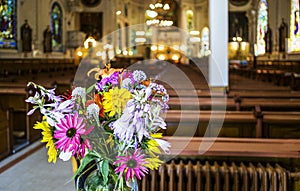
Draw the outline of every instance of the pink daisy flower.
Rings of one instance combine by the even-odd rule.
[[[126,150],[126,156],[117,156],[118,159],[115,163],[114,161],[114,165],[119,165],[115,170],[116,173],[119,173],[120,178],[122,176],[125,171],[126,175],[125,178],[127,182],[130,177],[131,180],[135,176],[140,180],[141,180],[141,176],[145,176],[145,173],[148,173],[148,169],[144,166],[143,165],[147,163],[144,158],[144,154],[140,154],[138,149],[134,151],[133,155],[129,155]]]
[[[72,156],[73,155],[79,150],[80,155],[84,155],[84,152],[82,147],[85,145],[90,148],[90,144],[86,141],[82,141],[81,135],[85,135],[89,134],[92,130],[93,128],[88,129],[87,131],[86,126],[87,125],[83,122],[83,118],[79,117],[78,118],[78,114],[73,115],[69,114],[67,114],[65,118],[61,119],[60,123],[57,123],[56,128],[57,126],[57,130],[55,130],[54,134],[54,138],[59,140],[55,142],[56,148],[63,150],[65,152],[72,152]]]

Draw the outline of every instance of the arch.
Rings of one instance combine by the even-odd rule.
[[[265,34],[267,33],[268,27],[268,4],[267,0],[260,0],[259,4],[258,5],[258,10],[257,25],[256,44],[256,55],[260,55],[265,54],[265,49],[266,45],[265,38]]]
[[[202,46],[207,48],[208,51],[209,49],[209,29],[208,27],[204,27],[201,32],[201,38]]]
[[[63,50],[63,14],[61,6],[56,2],[55,1],[52,5],[51,12],[51,23],[50,27],[53,35],[52,45],[53,51],[62,52]]]
[[[299,0],[291,0],[290,25],[290,39],[289,50],[295,52],[299,52],[300,50],[300,31],[299,27],[300,23],[300,19]]]
[[[17,22],[16,0],[9,0],[7,1],[0,1],[0,48],[3,49],[13,49],[17,48],[17,26],[16,28]]]
[[[200,56],[203,57],[201,56],[206,56],[210,54],[210,49],[209,51],[210,47],[209,48],[210,44],[209,28],[207,27],[203,27],[201,31],[201,41]]]

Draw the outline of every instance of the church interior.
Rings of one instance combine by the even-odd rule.
[[[152,170],[138,183],[140,191],[218,191],[240,190],[275,191],[300,191],[300,13],[300,0],[42,0],[0,0],[0,191],[27,190],[75,190],[74,183],[70,178],[78,166],[76,162],[57,162],[56,166],[47,163],[45,144],[41,142],[41,131],[33,128],[36,122],[42,120],[42,113],[27,114],[34,107],[25,101],[29,96],[34,96],[35,92],[27,83],[34,82],[48,88],[55,88],[55,93],[65,96],[67,91],[77,86],[87,86],[96,81],[97,71],[108,68],[112,70],[123,69],[140,69],[153,79],[163,83],[169,95],[169,108],[164,117],[168,128],[161,132],[171,144],[170,153],[163,157],[167,161],[157,170]]]

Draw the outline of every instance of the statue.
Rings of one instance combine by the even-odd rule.
[[[97,72],[94,74],[94,78],[97,80],[101,80],[103,78],[111,76],[114,72],[121,72],[125,69],[121,68],[111,68],[111,64],[109,63],[107,63],[103,69],[99,68],[94,68],[88,71],[87,76],[90,77],[93,72]]]
[[[284,18],[282,18],[282,20],[281,24],[279,28],[279,52],[285,52],[285,39],[288,38],[288,34],[287,25],[284,21]]]
[[[52,33],[50,29],[49,24],[45,30],[44,29],[43,35],[44,41],[43,39],[44,53],[46,53],[47,54],[52,52]]]
[[[27,52],[31,52],[32,50],[32,30],[29,25],[27,20],[25,20],[25,22],[21,27],[21,33],[22,47],[22,51],[26,53]]]
[[[272,41],[272,31],[270,27],[268,25],[267,29],[267,33],[266,31],[264,39],[265,41],[265,52],[268,53],[272,53],[272,44],[273,46]]]

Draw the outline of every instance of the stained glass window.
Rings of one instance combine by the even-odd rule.
[[[266,46],[265,39],[265,33],[267,32],[268,24],[268,4],[266,0],[260,0],[260,2],[258,8],[258,12],[257,29],[256,55],[261,55],[265,53],[265,44]]]
[[[206,56],[208,55],[210,51],[208,50],[210,49],[209,45],[210,47],[209,42],[209,29],[208,27],[204,27],[201,32],[201,45],[200,56],[203,57],[201,56]]]
[[[7,49],[15,48],[17,47],[16,42],[16,36],[17,32],[16,27],[16,0],[0,0],[0,48],[9,48]]]
[[[300,22],[299,13],[299,0],[291,0],[291,5],[290,22],[290,36],[289,47],[289,51],[300,51],[300,31],[299,26]]]
[[[63,32],[62,27],[62,23],[63,19],[62,10],[58,3],[54,3],[52,7],[51,20],[51,29],[53,36],[52,41],[53,51],[59,51],[59,52],[63,51],[62,38],[62,34]]]

